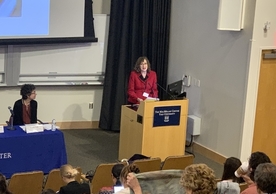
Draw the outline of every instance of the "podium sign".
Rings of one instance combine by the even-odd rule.
[[[180,124],[180,120],[181,106],[163,106],[161,107],[154,107],[154,114],[153,127],[166,126],[177,126]]]

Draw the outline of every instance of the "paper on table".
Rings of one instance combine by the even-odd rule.
[[[4,127],[2,126],[0,126],[0,133],[4,133]]]
[[[25,126],[20,126],[20,127],[23,131],[27,131],[26,130]]]

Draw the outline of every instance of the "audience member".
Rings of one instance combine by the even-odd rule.
[[[13,122],[14,125],[21,125],[33,123],[37,123],[37,103],[34,99],[36,98],[36,94],[35,87],[33,84],[24,84],[21,88],[20,93],[22,97],[22,98],[18,100],[14,103],[13,112],[14,113]]]
[[[257,188],[254,177],[256,168],[257,168],[259,164],[266,163],[271,163],[270,159],[265,153],[261,152],[256,152],[252,153],[249,159],[249,175],[242,175],[242,177],[248,185],[248,188],[244,190],[241,194],[258,194],[257,189]]]
[[[114,192],[114,186],[120,186],[122,185],[120,179],[120,175],[122,170],[125,165],[121,163],[117,164],[115,164],[112,169],[111,174],[111,175],[113,182],[113,186],[111,187],[105,187],[101,188],[101,189],[99,193],[100,194],[113,194]]]
[[[130,193],[130,189],[127,183],[127,178],[130,172],[131,173],[136,173],[136,174],[140,172],[139,168],[134,164],[132,164],[125,166],[122,170],[120,176],[120,180],[124,188],[124,189],[121,190],[115,193],[116,194],[128,194]]]
[[[12,194],[8,189],[8,188],[5,176],[4,175],[0,173],[0,194]]]
[[[259,167],[256,168],[254,177],[257,188],[259,194],[270,193],[268,194],[276,193],[276,167],[274,164],[270,163],[264,163],[257,166]]]
[[[227,158],[224,164],[223,174],[222,177],[221,181],[217,183],[217,193],[220,194],[231,194],[239,194],[240,192],[239,182],[239,178],[236,177],[234,173],[235,173],[236,169],[238,169],[242,163],[241,162],[238,158],[232,157],[228,158]]]
[[[133,190],[134,194],[142,194],[142,190],[137,178],[136,177],[134,173],[130,173],[127,175],[127,179],[126,184]]]
[[[215,192],[216,188],[216,180],[215,176],[214,171],[205,164],[193,164],[187,167],[186,167],[181,178],[180,183],[184,188],[186,192],[184,193],[189,194],[212,194]]]
[[[77,169],[73,168],[71,165],[67,164],[62,166],[61,166],[60,170],[63,181],[66,183],[66,186],[61,187],[59,193],[60,194],[90,194],[90,189],[88,184],[82,184],[78,183],[75,179],[76,175],[79,173]]]
[[[50,189],[45,189],[47,190],[43,190],[41,194],[56,194],[56,192],[54,190]]]

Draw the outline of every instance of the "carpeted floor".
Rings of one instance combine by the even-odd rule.
[[[90,170],[94,170],[99,164],[103,163],[116,162],[118,158],[119,140],[119,132],[112,132],[99,129],[79,129],[77,130],[63,130],[65,141],[67,151],[68,163],[72,165],[81,167],[84,173]],[[223,166],[195,152],[195,163],[205,163],[214,170],[217,177],[221,178]]]

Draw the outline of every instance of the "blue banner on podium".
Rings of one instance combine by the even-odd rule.
[[[181,106],[165,106],[161,107],[155,107],[154,110],[154,114],[153,127],[164,126],[175,126],[180,124],[180,120]]]

